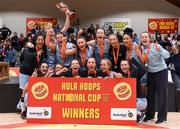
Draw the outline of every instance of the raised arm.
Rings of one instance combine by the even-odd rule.
[[[56,4],[56,8],[60,10],[66,14],[66,18],[64,26],[61,31],[61,32],[65,33],[68,29],[70,26],[70,17],[71,13],[68,7],[65,3],[61,2],[60,2]]]
[[[73,56],[77,53],[77,49],[75,48],[71,48],[73,49],[69,49],[65,51],[65,55],[68,56]]]
[[[53,29],[49,27],[47,27],[46,32],[47,30],[46,34],[45,43],[48,48],[51,49],[52,52],[55,53],[56,47],[56,46],[53,41],[52,38]]]
[[[73,44],[72,43],[72,47],[68,49],[66,49],[65,54],[65,56],[72,56],[76,55],[77,51],[77,49],[75,45]]]
[[[144,64],[144,57],[142,53],[142,51],[140,46],[136,44],[135,48],[134,48],[137,55],[141,63]]]
[[[95,46],[96,42],[95,40],[91,40],[87,42],[87,45],[90,46]]]
[[[165,59],[168,59],[170,57],[170,53],[160,45],[158,43],[156,47],[157,51],[159,51],[159,53],[161,56],[162,57]]]
[[[63,33],[65,33],[68,29],[70,26],[70,16],[66,11],[66,18],[64,26],[61,31]]]

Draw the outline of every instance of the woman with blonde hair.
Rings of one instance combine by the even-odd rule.
[[[99,75],[100,73],[100,77],[107,78],[120,78],[123,76],[119,73],[117,73],[113,71],[111,71],[111,68],[112,64],[110,60],[106,58],[105,58],[101,60],[100,65],[100,70]]]

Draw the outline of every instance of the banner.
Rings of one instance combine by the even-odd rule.
[[[27,122],[36,123],[76,124],[106,124],[121,125],[125,124],[131,125],[136,124],[136,83],[135,79],[115,79],[83,78],[78,79],[74,78],[30,78],[28,88],[28,101],[27,118]]]
[[[130,27],[130,19],[116,18],[109,18],[107,19],[101,19],[100,23],[101,25],[101,27],[102,25],[104,29],[107,30],[109,26],[112,26],[112,28],[114,32],[114,33],[119,32],[122,34],[123,34],[123,30],[127,27]]]
[[[151,33],[155,33],[157,30],[162,34],[168,33],[173,34],[178,32],[178,18],[161,18],[159,19],[155,18],[152,18],[148,19],[148,32]]]
[[[41,28],[45,28],[48,23],[52,23],[50,24],[55,25],[57,24],[57,18],[26,18],[26,32],[28,32],[32,30],[34,28],[35,24],[41,25],[40,26]]]

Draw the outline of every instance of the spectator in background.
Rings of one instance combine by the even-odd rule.
[[[76,38],[76,34],[75,33],[71,33],[68,38],[68,42],[70,42],[76,45],[77,43]]]
[[[55,34],[59,32],[61,32],[61,28],[60,28],[59,24],[54,25],[53,27]]]
[[[74,29],[71,27],[69,27],[67,31],[68,36],[74,33]]]
[[[30,42],[32,43],[33,41],[33,37],[31,32],[27,32],[26,35],[25,39],[25,43]]]
[[[136,33],[133,33],[133,42],[139,43],[139,40]]]
[[[160,33],[158,33],[155,38],[155,41],[153,42],[160,44],[161,41],[162,43],[162,38]]]
[[[23,34],[24,33],[21,33],[19,39],[20,51],[22,50],[22,49],[25,45],[25,38]]]
[[[172,46],[171,42],[170,42],[168,34],[165,34],[164,36],[164,40],[161,41],[160,44],[163,48],[169,51],[170,51],[170,47]]]
[[[95,30],[96,32],[94,25],[95,24],[91,24],[89,28],[87,29],[87,33],[90,34],[90,37],[94,36],[92,37],[95,38],[95,32],[96,34]]]
[[[177,39],[177,43],[180,47],[180,34],[178,34]]]
[[[31,31],[33,35],[37,34],[40,30],[41,32],[41,28],[39,24],[37,22],[34,26],[34,27]]]
[[[74,30],[75,35],[77,36],[77,34],[79,30],[79,25],[75,23],[72,25],[72,27]]]
[[[2,28],[0,28],[0,31],[2,36],[2,40],[6,40],[8,36],[10,36],[12,32],[11,31],[9,28],[8,29],[4,23]]]
[[[94,40],[93,36],[89,33],[87,33],[87,31],[83,28],[84,29],[79,29],[78,33],[77,34],[77,38],[82,37],[84,37],[85,38],[87,42]]]
[[[176,44],[180,45],[180,34],[175,34],[172,39],[172,44]]]
[[[3,43],[0,43],[0,62],[4,62],[5,55],[5,51]]]
[[[95,27],[96,32],[99,28],[101,28],[99,24],[96,24],[96,29]]]
[[[180,89],[180,48],[178,44],[174,44],[171,48],[171,53],[172,51],[170,58],[166,60],[166,62],[169,67],[170,68],[173,82],[176,84],[176,88]]]
[[[106,32],[106,36],[110,36],[109,35],[114,33],[112,28],[113,27],[109,25],[109,26]]]
[[[116,35],[120,44],[121,43],[123,42],[123,37],[120,33],[119,30],[116,34]]]
[[[6,50],[5,53],[6,56],[5,59],[6,62],[9,62],[9,66],[12,67],[16,66],[15,65],[16,57],[16,52],[14,48],[13,48],[11,44],[10,44]]]
[[[14,31],[13,36],[11,39],[11,44],[13,48],[17,51],[19,51],[20,50],[19,39],[17,35],[17,32],[15,32]]]

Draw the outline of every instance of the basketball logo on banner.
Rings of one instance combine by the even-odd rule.
[[[47,97],[49,93],[48,85],[46,83],[42,82],[38,82],[34,84],[31,89],[33,95],[36,99],[41,100]]]
[[[149,28],[152,30],[156,30],[158,26],[156,22],[153,21],[149,23]]]
[[[119,83],[115,86],[113,90],[115,95],[116,95],[117,99],[122,100],[126,100],[130,98],[132,94],[132,92],[131,88],[129,84],[124,82],[120,82],[122,83]]]

